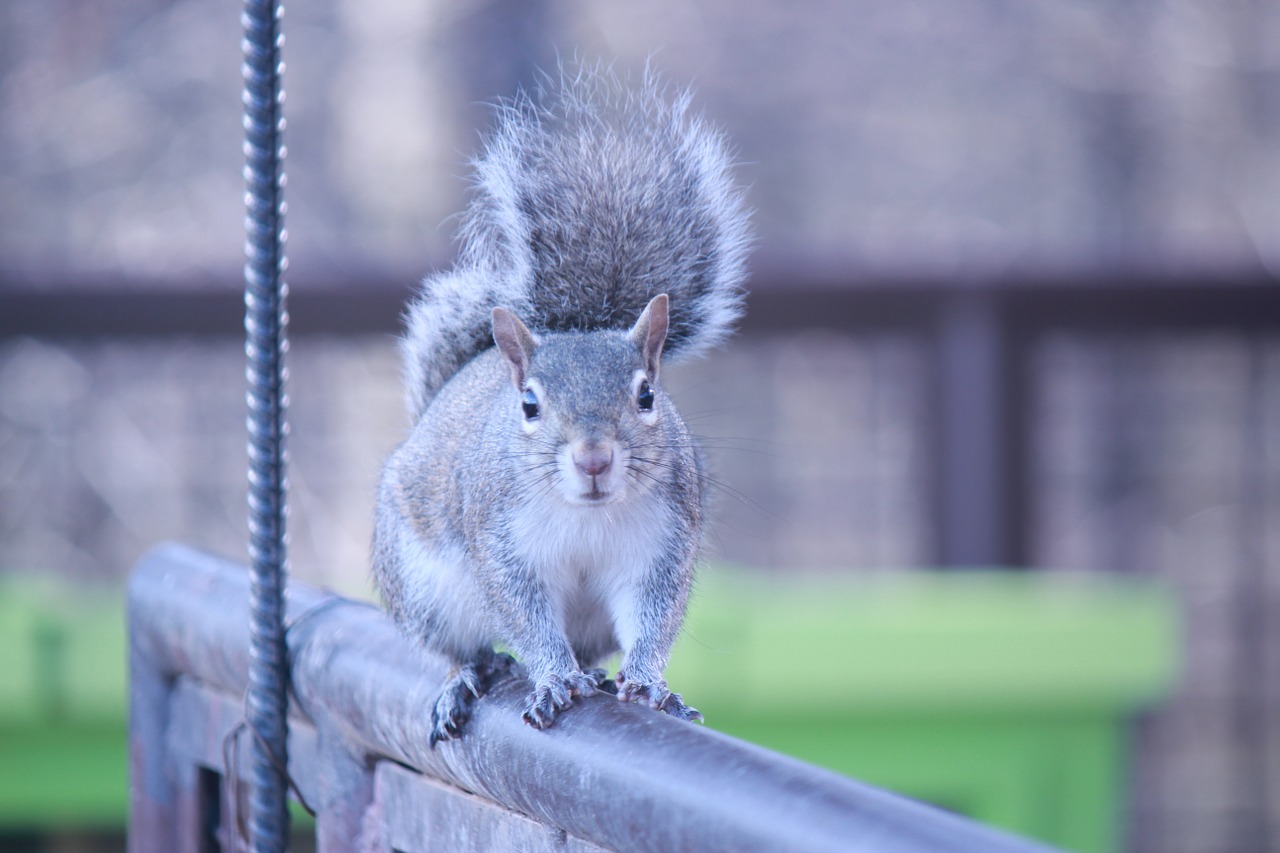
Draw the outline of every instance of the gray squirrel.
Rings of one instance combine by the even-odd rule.
[[[432,712],[431,743],[459,736],[478,698],[514,665],[494,644],[503,644],[519,656],[534,686],[522,718],[544,729],[574,700],[605,690],[687,720],[702,716],[668,688],[663,673],[682,622],[704,531],[707,484],[701,451],[661,385],[661,362],[697,355],[725,340],[742,311],[742,287],[749,244],[748,218],[723,137],[690,113],[688,92],[672,97],[648,71],[634,88],[610,72],[583,70],[499,106],[497,128],[476,160],[474,191],[462,220],[460,257],[452,269],[428,278],[409,308],[402,347],[412,432],[385,464],[378,500],[372,562],[376,581],[391,615],[413,639],[455,665]],[[597,665],[619,650],[623,654],[615,685]]]

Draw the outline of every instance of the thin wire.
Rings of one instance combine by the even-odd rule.
[[[283,622],[283,594],[287,561],[286,518],[287,514],[285,354],[287,350],[284,271],[284,169],[281,7],[278,0],[245,0],[243,15],[243,50],[246,206],[245,322],[248,390],[249,532],[251,625],[247,723],[256,736],[253,741],[249,814],[250,849],[258,853],[281,853],[286,849],[289,827],[284,770],[287,766],[287,666]]]

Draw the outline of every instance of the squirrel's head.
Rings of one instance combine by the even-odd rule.
[[[502,307],[493,309],[493,338],[510,369],[513,388],[512,405],[518,412],[520,428],[527,445],[525,457],[536,477],[554,482],[555,491],[574,505],[601,505],[623,500],[637,491],[646,491],[660,481],[672,455],[672,430],[683,436],[684,426],[658,383],[661,355],[668,331],[669,301],[665,293],[652,298],[630,331],[555,332],[536,337],[512,311]]]

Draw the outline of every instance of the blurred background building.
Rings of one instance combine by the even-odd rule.
[[[694,85],[697,105],[735,141],[759,232],[747,324],[729,348],[669,379],[693,427],[709,439],[721,488],[716,556],[773,571],[878,572],[961,565],[1153,575],[1173,585],[1185,609],[1184,671],[1176,695],[1142,721],[1129,798],[1129,849],[1154,853],[1244,853],[1280,849],[1280,232],[1280,5],[1252,0],[1089,0],[1074,3],[683,2],[328,0],[287,6],[292,444],[292,573],[364,595],[373,492],[381,460],[406,431],[394,341],[399,307],[417,278],[451,261],[453,216],[465,201],[467,164],[496,99],[576,56],[638,71],[647,61],[675,83]],[[242,202],[238,10],[200,0],[6,0],[0,7],[0,572],[118,582],[149,545],[170,537],[234,556],[244,553],[241,318]]]

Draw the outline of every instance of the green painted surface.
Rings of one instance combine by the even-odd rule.
[[[1121,847],[1129,717],[1167,692],[1175,676],[1179,644],[1176,602],[1165,588],[1129,579],[1001,572],[931,572],[853,577],[780,577],[721,570],[704,576],[668,673],[670,683],[705,714],[709,726],[787,754],[1071,850],[1110,851]]]
[[[127,698],[126,633],[122,590],[56,583],[41,578],[0,577],[0,698],[0,827],[20,829],[123,826],[128,806],[126,703]]]
[[[29,828],[48,827],[111,827],[124,825],[128,807],[127,742],[124,721],[123,717],[113,722],[104,722],[22,727],[0,727],[0,826]]]

